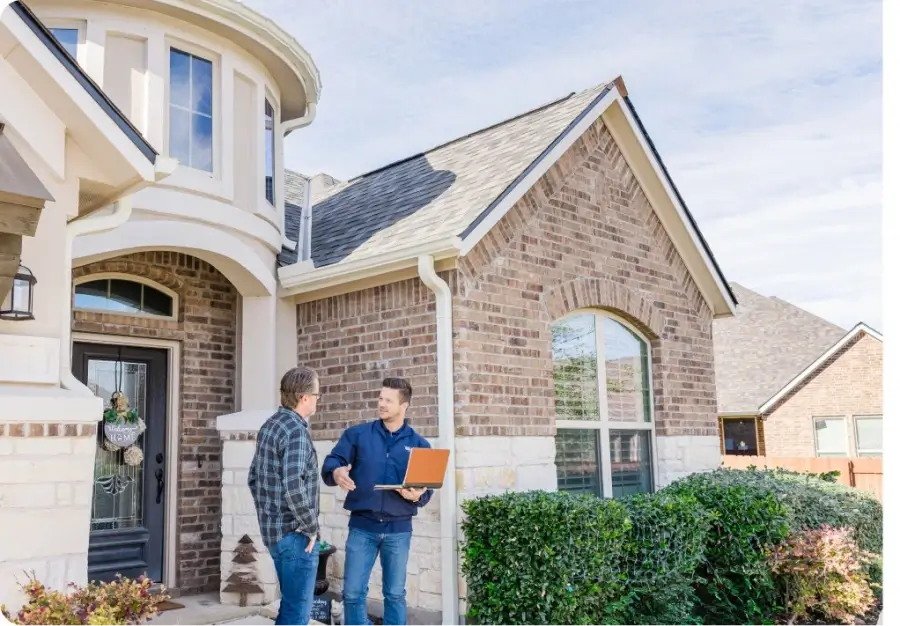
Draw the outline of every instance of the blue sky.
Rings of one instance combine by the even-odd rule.
[[[308,174],[323,172],[345,179],[622,74],[635,105],[729,280],[767,295],[777,295],[847,328],[861,320],[881,329],[881,2],[877,0],[751,0],[662,2],[642,0],[457,0],[425,3],[408,0],[244,0],[276,20],[309,50],[322,73],[323,91],[316,123],[287,140],[287,166]]]

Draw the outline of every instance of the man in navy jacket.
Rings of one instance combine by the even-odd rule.
[[[412,447],[430,448],[430,444],[410,426],[405,416],[410,403],[412,388],[408,381],[401,378],[385,378],[378,403],[379,419],[351,427],[344,432],[333,450],[324,460],[321,477],[327,486],[339,486],[347,492],[344,508],[351,512],[344,570],[344,625],[362,625],[367,623],[366,602],[368,583],[376,557],[380,556],[383,580],[384,610],[383,624],[406,625],[406,572],[412,533],[412,517],[432,498],[433,490],[402,489],[394,491],[374,490],[375,484],[402,484]]]

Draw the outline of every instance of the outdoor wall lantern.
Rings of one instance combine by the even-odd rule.
[[[33,308],[34,286],[37,281],[34,275],[27,267],[20,265],[14,277],[12,288],[0,306],[0,319],[15,321],[25,321],[34,319]]]

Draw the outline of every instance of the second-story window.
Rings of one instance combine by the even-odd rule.
[[[265,99],[265,192],[266,198],[274,207],[275,201],[275,128],[275,116],[274,109],[268,99]]]
[[[50,31],[72,58],[77,60],[77,49],[79,37],[79,31],[75,28],[49,28]]]
[[[172,48],[170,54],[169,154],[188,167],[209,172],[213,172],[213,68],[212,61]]]

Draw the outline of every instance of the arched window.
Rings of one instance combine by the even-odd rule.
[[[655,473],[652,394],[649,343],[629,324],[603,311],[581,311],[563,318],[552,325],[553,369],[557,429],[556,454],[558,485],[559,490],[594,494],[601,497],[619,497],[653,490]]]
[[[175,319],[177,310],[177,297],[175,293],[159,285],[134,277],[124,277],[116,275],[93,275],[78,280],[75,285],[74,308],[82,310],[157,317]]]

